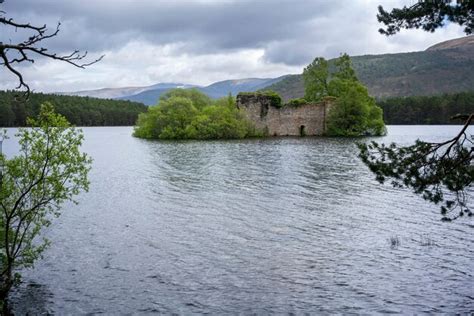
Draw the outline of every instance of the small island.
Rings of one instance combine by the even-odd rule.
[[[149,108],[147,112],[140,114],[134,133],[136,137],[150,139],[234,139],[250,137],[281,136],[370,136],[384,135],[386,131],[381,108],[377,106],[374,98],[369,95],[366,87],[358,80],[352,67],[350,57],[344,53],[331,65],[323,58],[317,58],[304,69],[303,75],[305,83],[305,98],[291,100],[284,104],[280,96],[272,91],[260,91],[248,93],[239,93],[236,98],[230,96],[214,100],[196,89],[174,89],[161,96],[158,105]]]

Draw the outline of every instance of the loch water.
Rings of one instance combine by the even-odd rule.
[[[358,152],[354,139],[312,137],[255,139],[222,141],[148,141],[131,137],[132,127],[83,128],[85,139],[83,148],[94,160],[90,176],[90,191],[78,197],[79,205],[66,204],[62,213],[44,233],[53,243],[33,268],[23,271],[23,282],[11,295],[12,310],[19,315],[53,314],[62,315],[102,314],[252,314],[295,313],[326,314],[429,313],[468,314],[474,312],[474,220],[462,219],[449,223],[441,222],[439,209],[409,191],[379,184],[357,157]],[[452,137],[460,126],[388,126],[388,136],[373,138],[380,142],[412,143],[418,138],[429,141],[439,141]],[[14,138],[4,142],[3,149],[9,157],[19,150]]]

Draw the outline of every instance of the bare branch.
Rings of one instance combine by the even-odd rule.
[[[55,53],[49,52],[47,48],[38,45],[43,41],[51,38],[57,36],[60,30],[61,23],[58,22],[56,28],[53,32],[49,33],[46,25],[38,26],[31,25],[30,23],[19,23],[11,19],[4,17],[5,12],[0,11],[0,23],[7,27],[13,27],[16,29],[23,29],[34,33],[24,41],[14,44],[0,42],[0,64],[17,77],[19,83],[16,89],[25,89],[25,96],[28,97],[31,90],[29,86],[25,81],[22,75],[13,64],[19,64],[25,62],[29,62],[34,63],[34,58],[29,56],[29,54],[48,58],[65,62],[82,69],[98,62],[105,56],[103,55],[89,62],[80,62],[87,57],[87,51],[83,53],[77,50],[67,55],[62,55]]]

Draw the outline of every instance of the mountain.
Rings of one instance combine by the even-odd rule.
[[[171,89],[180,88],[188,89],[189,88],[198,88],[198,86],[191,85],[185,84],[167,84],[162,83],[151,86],[142,92],[134,94],[119,97],[118,99],[122,100],[126,100],[143,103],[147,105],[156,105],[159,98],[161,94],[165,93]]]
[[[124,96],[135,94],[145,90],[147,87],[125,87],[121,88],[106,88],[94,90],[87,90],[72,92],[60,92],[55,94],[61,95],[80,96],[85,96],[108,99],[117,98]]]
[[[438,43],[430,47],[424,51],[418,52],[391,54],[356,56],[352,58],[353,65],[360,80],[368,87],[370,94],[378,98],[401,96],[423,95],[427,96],[445,93],[453,93],[467,91],[474,91],[474,35]],[[177,83],[159,83],[154,85],[141,87],[107,88],[102,89],[73,92],[63,94],[104,98],[110,98],[134,101],[150,105],[156,104],[160,96],[171,88],[196,88],[213,98],[225,97],[231,92],[233,96],[240,92],[250,92],[265,89],[270,89],[279,93],[283,99],[287,100],[304,96],[304,85],[301,75],[287,75],[276,78],[252,78],[220,81],[207,86],[199,86]]]
[[[250,92],[259,90],[264,88],[283,79],[285,76],[282,77],[274,78],[250,78],[234,80],[228,80],[217,82],[205,87],[186,85],[178,86],[182,88],[196,88],[212,98],[218,98],[226,96],[230,93],[234,96],[240,92]],[[167,92],[170,89],[178,87],[176,86],[170,86],[156,85],[157,88],[148,89],[133,95],[123,96],[119,97],[119,99],[141,102],[147,105],[155,105],[162,94]]]
[[[86,96],[107,99],[124,99],[128,100],[127,97],[139,94],[146,91],[162,89],[167,90],[175,88],[190,87],[194,87],[193,85],[189,85],[177,83],[159,83],[154,85],[141,87],[134,87],[112,88],[106,88],[94,90],[88,90],[73,92],[66,92],[58,93],[56,94],[63,95],[82,96]]]
[[[218,98],[226,96],[230,93],[234,96],[240,92],[250,92],[257,91],[284,79],[285,76],[275,78],[251,78],[236,80],[227,80],[214,83],[206,87],[200,88],[199,89],[210,97],[213,98]]]
[[[354,68],[359,78],[368,88],[370,94],[378,98],[398,96],[427,95],[435,95],[445,93],[453,93],[465,91],[474,91],[474,36],[465,37],[444,42],[432,46],[425,51],[408,53],[357,56],[351,57]],[[266,88],[276,91],[286,100],[304,96],[304,83],[301,75],[292,75]]]
[[[450,40],[439,43],[427,48],[427,51],[432,50],[453,49],[459,48],[464,49],[473,49],[474,47],[474,35],[470,35],[472,36],[467,36],[460,38]]]

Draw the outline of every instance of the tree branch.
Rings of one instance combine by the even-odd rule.
[[[16,89],[24,88],[26,97],[28,97],[31,91],[29,86],[25,81],[22,74],[12,64],[19,64],[23,62],[29,62],[33,63],[34,59],[28,56],[28,53],[55,60],[62,61],[79,68],[84,68],[94,64],[103,59],[104,55],[89,62],[80,63],[88,56],[87,51],[81,54],[78,49],[67,55],[62,55],[49,52],[45,47],[37,47],[36,45],[47,39],[57,36],[60,30],[60,23],[58,23],[55,31],[51,33],[47,33],[47,29],[46,25],[40,26],[35,26],[28,23],[19,23],[5,17],[0,16],[0,23],[8,27],[12,27],[27,30],[35,33],[27,39],[16,44],[11,44],[0,42],[0,49],[1,65],[5,66],[7,70],[16,76],[19,83]],[[10,53],[16,53],[15,57],[10,57]],[[5,13],[0,10],[0,15]]]

